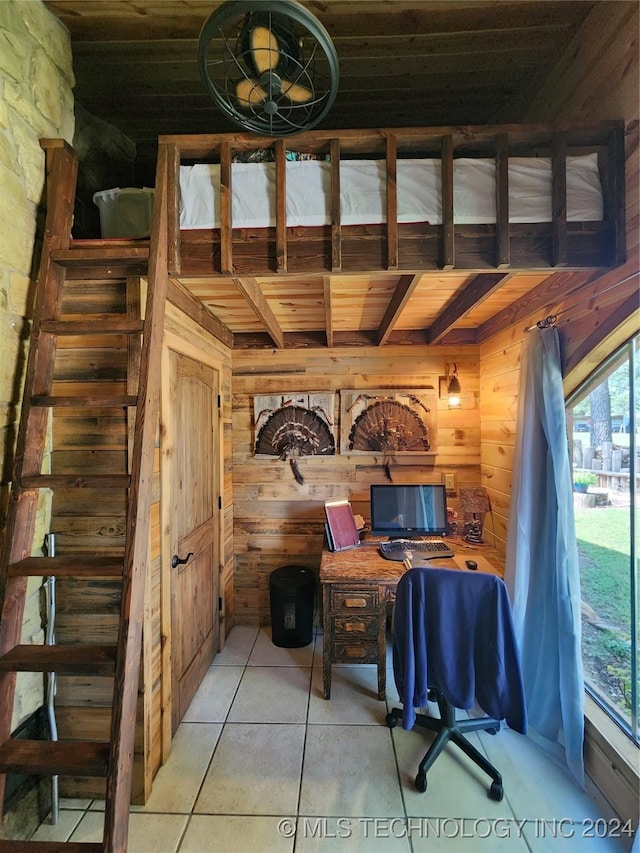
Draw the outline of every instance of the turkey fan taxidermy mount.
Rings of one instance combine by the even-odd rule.
[[[207,19],[199,35],[198,62],[201,76],[212,99],[226,116],[245,130],[274,137],[286,136],[308,130],[320,122],[331,108],[337,94],[339,77],[337,55],[330,36],[320,22],[296,0],[232,0],[222,5]]]
[[[409,407],[397,401],[391,400],[378,400],[367,407],[357,418],[351,431],[349,449],[375,451],[388,453],[412,451],[429,451],[430,444],[426,427]]]
[[[272,413],[259,431],[255,447],[256,454],[276,455],[283,460],[289,459],[296,482],[301,484],[305,481],[294,457],[313,455],[331,455],[335,453],[335,444],[333,436],[324,421],[314,412],[299,406],[285,406]]]

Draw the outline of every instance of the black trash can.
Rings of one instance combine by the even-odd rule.
[[[284,566],[273,571],[270,576],[270,596],[272,635],[273,644],[280,647],[291,648],[307,646],[312,642],[315,594],[315,575],[309,568],[298,566]]]

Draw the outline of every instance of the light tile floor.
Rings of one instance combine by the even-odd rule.
[[[502,853],[571,853],[577,851],[624,853],[632,843],[597,792],[582,793],[561,768],[544,756],[530,740],[504,728],[496,737],[483,733],[472,735],[503,775],[505,795],[500,803],[487,798],[488,778],[455,747],[448,747],[428,773],[428,792],[421,794],[414,789],[415,772],[431,736],[423,731],[390,730],[385,724],[387,708],[398,704],[390,669],[386,704],[377,700],[377,678],[374,666],[337,666],[333,668],[332,699],[325,701],[322,692],[322,637],[319,633],[307,648],[283,649],[272,645],[270,629],[236,627],[215,659],[176,734],[170,758],[159,772],[148,804],[131,809],[128,853],[367,853],[474,853],[481,850]],[[58,824],[43,822],[33,838],[44,840],[100,841],[104,803],[62,800]]]

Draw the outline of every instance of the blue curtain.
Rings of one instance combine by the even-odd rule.
[[[573,509],[572,482],[568,444],[558,334],[555,328],[535,329],[529,333],[523,346],[519,387],[516,450],[507,536],[506,582],[511,596],[516,634],[520,648],[530,733],[536,741],[565,763],[578,783],[584,787],[583,741],[584,735],[584,692],[581,653],[581,621],[579,568]]]

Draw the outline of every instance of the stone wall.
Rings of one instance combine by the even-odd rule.
[[[33,261],[38,211],[44,183],[44,154],[39,143],[40,138],[63,138],[71,144],[74,130],[72,54],[67,29],[46,8],[40,0],[1,0],[0,5],[0,230],[0,538],[4,533],[8,492],[10,483],[26,361],[34,285]],[[42,704],[42,677],[29,674],[19,679],[13,729]],[[22,642],[42,643],[41,592],[37,581],[30,590]],[[46,501],[42,501],[34,544],[35,552],[41,547],[47,527]]]

